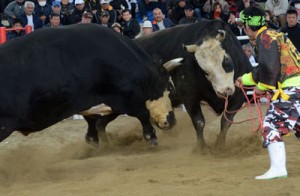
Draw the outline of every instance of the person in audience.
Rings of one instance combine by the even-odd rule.
[[[131,13],[129,9],[126,9],[122,10],[122,18],[123,20],[121,24],[123,31],[123,35],[124,35],[132,39],[139,34],[140,30],[140,26],[138,21],[132,17]]]
[[[100,10],[98,10],[96,14],[98,20],[100,17],[101,13],[105,11],[109,13],[109,22],[107,23],[112,24],[117,21],[117,13],[115,9],[109,4],[110,2],[110,0],[101,0],[101,6]]]
[[[153,28],[152,23],[148,20],[147,20],[143,22],[142,31],[143,29],[143,35],[147,35],[152,33],[153,32]]]
[[[83,15],[82,13],[82,18],[81,22],[78,23],[92,23],[93,18],[93,14],[89,11],[84,11]]]
[[[153,11],[154,20],[152,21],[153,27],[153,31],[157,31],[160,30],[174,26],[174,23],[168,18],[166,18],[164,17],[162,12],[161,9],[157,8],[156,7]]]
[[[235,35],[236,36],[244,36],[246,35],[243,23],[239,21],[238,20],[236,17],[236,13],[234,12],[230,12],[230,13],[228,21],[229,24],[231,29]],[[240,45],[244,45],[250,42],[249,41],[248,39],[243,39],[238,41],[242,44]]]
[[[60,7],[61,23],[63,25],[67,25],[71,24],[70,18],[75,8],[74,4],[70,3],[69,0],[61,0],[61,3],[54,3],[57,1],[53,1],[52,6],[53,7],[60,6],[61,8]]]
[[[105,11],[102,11],[100,15],[99,14],[99,19],[98,23],[100,26],[109,27],[113,24],[111,24],[109,22],[109,17],[110,19],[109,12]]]
[[[217,19],[222,20],[226,22],[228,21],[229,16],[227,15],[223,12],[221,4],[218,2],[217,2],[213,4],[213,9],[209,14],[208,18],[211,19]]]
[[[44,26],[45,24],[49,23],[49,17],[52,11],[52,9],[51,5],[47,4],[46,0],[37,0],[37,4],[35,6],[34,12],[36,16],[38,16],[41,21],[42,21],[42,25]]]
[[[250,64],[251,62],[252,67],[256,67],[258,64],[256,61],[254,52],[253,47],[249,44],[246,44],[242,45],[243,50],[246,55],[248,57]]]
[[[33,31],[37,29],[42,28],[43,24],[39,17],[34,14],[35,3],[34,5],[34,3],[30,1],[26,1],[24,5],[25,11],[20,17],[20,19],[23,27],[24,26],[28,25],[32,26],[32,29]]]
[[[52,6],[51,14],[55,13],[56,14],[61,14],[61,2],[57,1],[53,1],[52,4],[51,8]]]
[[[282,32],[286,34],[289,39],[290,39],[297,49],[299,52],[300,50],[300,24],[296,21],[298,21],[298,14],[296,10],[292,9],[291,9],[287,11],[286,18],[287,24],[286,28],[282,29]]]
[[[88,10],[92,12],[94,16],[96,14],[97,10],[101,9],[100,8],[100,0],[85,0],[85,5],[87,9]]]
[[[16,30],[12,31],[8,31],[6,34],[6,37],[7,41],[11,40],[17,37],[21,37],[21,36],[25,35],[25,31],[23,30]],[[12,28],[23,28],[21,22],[21,20],[17,18],[15,19],[14,19],[13,23]]]
[[[167,18],[170,18],[172,13],[172,10],[176,7],[177,3],[177,0],[168,0],[167,9]]]
[[[198,22],[198,20],[194,15],[194,9],[192,8],[194,8],[191,4],[187,4],[189,5],[186,5],[184,9],[185,15],[185,17],[181,19],[180,18],[179,24],[189,24]]]
[[[128,8],[131,12],[133,18],[136,18],[136,12],[137,4],[137,0],[128,0],[128,3],[129,7]]]
[[[20,18],[21,15],[25,13],[25,7],[24,9],[25,0],[17,0],[13,1],[6,6],[4,10],[4,15],[7,19],[10,25],[12,26],[13,22],[15,18]]]
[[[298,23],[300,23],[300,0],[291,0],[290,2],[290,6],[294,8],[297,12],[298,16]]]
[[[142,30],[136,37],[136,38],[141,37],[145,35],[148,35],[152,33],[153,32],[153,28],[152,24],[149,20],[145,20],[147,21],[144,21],[142,26]]]
[[[112,24],[111,28],[115,31],[122,34],[122,28],[120,24],[116,22]]]
[[[265,13],[266,26],[269,28],[272,28],[278,30],[279,28],[280,23],[279,25],[279,23],[274,16],[273,13],[268,10],[266,10]]]
[[[70,17],[70,22],[71,24],[75,24],[80,22],[82,21],[82,17],[83,13],[88,9],[85,8],[85,4],[83,0],[75,0],[75,8]]]
[[[60,15],[55,13],[54,13],[50,15],[50,22],[42,27],[44,28],[48,27],[52,27],[54,28],[62,26],[60,23]]]
[[[0,3],[0,15],[4,13],[4,9],[5,9],[7,5],[13,1],[15,0],[1,0]],[[1,16],[0,19],[1,21]],[[1,22],[0,24],[1,26]]]
[[[127,8],[128,10],[129,6],[129,5],[127,1],[125,0],[113,0],[109,2],[110,6],[112,6],[113,10],[115,10],[116,14],[115,15],[116,19],[114,20],[120,22],[122,19],[121,11]],[[140,15],[144,11],[142,7],[139,4],[139,9]],[[146,13],[146,10],[145,11]]]
[[[207,0],[203,8],[204,12],[208,13],[208,15],[213,11],[215,3],[219,3],[220,7],[221,5],[221,10],[224,12],[222,13],[228,16],[229,14],[229,6],[227,2],[228,1],[222,0]]]
[[[184,9],[186,5],[187,5],[186,0],[177,0],[176,3],[177,1],[176,7],[172,10],[170,18],[174,24],[179,24],[180,19],[185,17],[185,14]]]
[[[279,20],[280,28],[285,28],[286,26],[286,13],[288,9],[288,0],[267,0],[265,4],[265,10],[268,10]]]

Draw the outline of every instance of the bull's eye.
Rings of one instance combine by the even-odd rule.
[[[225,63],[229,63],[229,58],[230,57],[226,56],[224,58]]]
[[[231,58],[229,57],[231,56],[225,55],[223,61],[222,66],[224,70],[226,73],[234,71],[233,70],[233,63]]]

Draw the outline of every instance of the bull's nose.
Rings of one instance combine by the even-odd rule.
[[[225,89],[221,91],[217,91],[217,96],[220,97],[224,97],[232,95],[234,93],[234,89],[229,87],[225,88]]]
[[[169,128],[170,127],[170,123],[166,121],[163,123],[163,128]]]
[[[228,86],[225,90],[225,94],[228,95],[228,96],[233,94],[234,93],[234,89],[233,89],[229,87]]]

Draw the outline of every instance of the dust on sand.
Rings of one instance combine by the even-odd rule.
[[[208,108],[208,106],[204,106],[203,111],[206,117],[205,139],[211,148],[209,153],[203,154],[198,149],[194,130],[187,114],[178,109],[176,110],[177,124],[172,130],[163,131],[156,128],[159,143],[158,147],[152,147],[141,139],[142,129],[137,119],[126,116],[120,116],[107,127],[110,143],[108,144],[101,143],[97,150],[84,143],[84,136],[87,126],[84,120],[65,120],[43,131],[25,137],[16,132],[0,144],[0,195],[10,196],[71,195],[168,195],[214,195],[299,195],[300,189],[298,182],[300,178],[300,159],[298,150],[300,143],[293,136],[285,137],[287,153],[287,166],[289,173],[289,178],[264,181],[253,180],[255,175],[259,175],[266,171],[269,165],[268,151],[261,148],[260,137],[252,132],[251,122],[240,124],[232,125],[227,136],[226,147],[222,149],[217,149],[213,146],[220,128],[220,117],[216,117]],[[245,110],[238,113],[235,120],[241,120],[249,118],[249,111]]]

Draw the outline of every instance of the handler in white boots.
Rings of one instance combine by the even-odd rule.
[[[286,161],[286,157],[285,146],[284,142],[275,142],[277,143],[272,143],[268,145],[268,149],[270,160],[270,167],[268,171],[262,175],[254,177],[256,178],[254,179],[262,180],[266,179],[283,178],[287,178]]]
[[[300,62],[294,59],[300,59],[300,54],[292,43],[283,33],[270,29],[265,26],[265,12],[258,7],[250,6],[240,13],[240,21],[244,23],[245,32],[248,36],[250,41],[254,46],[258,57],[258,66],[253,69],[253,71],[236,79],[236,86],[241,87],[244,85],[255,86],[254,92],[258,95],[262,95],[269,91],[277,89],[272,98],[271,102],[264,119],[262,131],[263,147],[268,149],[270,160],[270,167],[268,171],[262,175],[254,177],[255,179],[262,180],[287,177],[286,162],[286,156],[285,145],[281,137],[293,130],[297,138],[300,135],[298,131],[299,126],[296,124],[299,119],[300,113]]]

